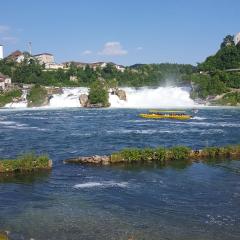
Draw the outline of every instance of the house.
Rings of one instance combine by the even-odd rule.
[[[8,60],[11,60],[19,63],[23,61],[25,57],[24,56],[24,55],[21,51],[17,50],[13,52],[9,55],[7,57]]]
[[[96,63],[92,63],[88,65],[95,70],[98,68],[102,68],[101,69],[107,66],[107,63],[105,62],[94,62]]]
[[[234,38],[234,42],[236,46],[237,45],[240,44],[240,32],[236,34]]]
[[[119,71],[124,72],[125,71],[125,67],[123,65],[119,65],[115,64],[116,69]]]
[[[11,84],[11,78],[9,76],[3,75],[1,72],[0,75],[0,90],[4,90],[10,86]]]
[[[47,68],[51,65],[55,64],[54,57],[52,54],[48,53],[43,53],[39,54],[32,56],[37,60],[38,60],[40,64],[45,64],[46,68]]]
[[[63,69],[65,68],[64,64],[59,64],[53,63],[55,64],[49,64],[45,65],[45,68],[48,69],[52,70]]]

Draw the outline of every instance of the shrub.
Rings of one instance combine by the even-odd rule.
[[[174,147],[170,149],[171,155],[171,159],[174,160],[184,160],[188,159],[190,153],[190,149],[188,147],[182,146],[178,146]]]
[[[37,156],[35,154],[31,153],[17,157],[19,158],[12,160],[0,160],[0,173],[11,172],[17,172],[32,171],[36,169],[49,169],[51,166],[49,164],[50,159],[49,158],[47,155],[43,155]]]
[[[29,107],[38,107],[49,104],[48,103],[48,95],[47,90],[43,87],[39,85],[34,85],[36,86],[33,86],[27,96],[28,104]]]
[[[104,107],[108,107],[109,105],[109,97],[108,92],[104,85],[104,83],[98,80],[91,84],[89,94],[89,100],[90,104],[100,104]]]
[[[6,105],[7,103],[11,103],[15,97],[16,98],[21,97],[22,93],[21,90],[17,89],[14,90],[2,93],[0,93],[0,107],[2,107]]]

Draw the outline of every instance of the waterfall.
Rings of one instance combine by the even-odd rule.
[[[155,108],[178,107],[189,107],[194,106],[194,101],[190,97],[190,89],[186,88],[178,87],[159,87],[155,89],[147,88],[133,89],[135,88],[124,88],[127,96],[127,101],[121,101],[118,97],[114,95],[110,95],[110,99],[111,107],[120,108],[120,107],[129,108]]]
[[[127,101],[119,100],[118,96],[109,94],[109,100],[112,108],[158,108],[181,107],[191,107],[195,105],[194,101],[190,97],[190,89],[181,87],[168,87],[148,88],[146,87],[137,89],[128,87],[126,88],[122,88],[126,93]],[[80,87],[74,88],[63,88],[63,93],[59,94],[54,94],[50,100],[49,105],[44,107],[51,108],[74,107],[81,107],[79,100],[79,95],[88,93],[88,88]],[[23,101],[16,103],[11,103],[6,105],[5,107],[15,108],[20,107],[27,107],[26,97],[26,93],[24,92],[22,97]]]

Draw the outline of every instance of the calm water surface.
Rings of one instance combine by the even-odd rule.
[[[79,155],[108,154],[125,147],[134,147],[186,145],[195,148],[216,145],[236,144],[240,142],[240,109],[211,109],[200,110],[192,120],[186,122],[163,120],[146,120],[138,118],[139,110],[115,109],[101,110],[64,109],[60,110],[15,111],[5,110],[0,110],[0,158],[10,158],[22,153],[34,150],[38,153],[48,153],[54,163],[54,170],[48,174],[40,174],[24,177],[0,179],[0,230],[7,230],[11,232],[12,239],[20,240],[33,238],[37,240],[56,239],[62,240],[67,239],[135,239],[170,239],[174,240],[193,239],[199,240],[232,239],[240,239],[240,161],[228,161],[208,164],[196,163],[189,165],[176,164],[165,168],[157,166],[99,167],[72,165],[63,165],[62,160]]]

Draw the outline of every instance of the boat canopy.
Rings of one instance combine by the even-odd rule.
[[[176,113],[174,114],[181,113],[185,113],[185,111],[183,110],[160,110],[152,109],[148,111],[151,113]]]

